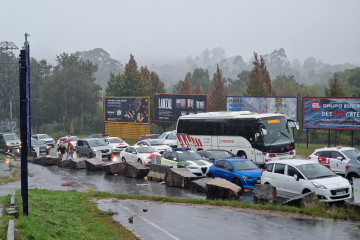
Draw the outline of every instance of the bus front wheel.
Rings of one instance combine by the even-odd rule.
[[[245,158],[246,160],[247,156],[246,153],[243,151],[238,151],[237,153],[237,157],[238,156],[241,158]]]

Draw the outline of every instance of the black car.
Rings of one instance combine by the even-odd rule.
[[[214,163],[215,160],[222,159],[226,159],[234,157],[237,157],[231,152],[226,150],[216,149],[212,149],[210,150],[202,150],[197,152],[199,155],[203,157],[203,159],[204,159],[213,163]]]
[[[39,148],[39,152],[40,154],[43,153],[49,154],[50,153],[50,149],[51,147],[41,141],[37,139],[31,138],[31,141],[32,153],[36,153],[36,148]]]

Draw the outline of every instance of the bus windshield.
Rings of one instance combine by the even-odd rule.
[[[264,119],[259,122],[261,122],[263,126],[262,128],[267,130],[263,131],[262,130],[263,139],[263,143],[265,147],[269,147],[279,145],[285,145],[293,143],[294,141],[293,135],[290,127],[287,121],[284,117],[278,117],[276,118]]]

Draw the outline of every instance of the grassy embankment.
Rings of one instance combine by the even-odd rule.
[[[237,208],[247,208],[257,210],[277,211],[288,214],[292,213],[309,215],[315,217],[324,217],[344,219],[360,220],[360,213],[354,208],[335,205],[328,205],[324,203],[315,204],[311,207],[301,208],[286,206],[252,204],[239,201],[209,200],[199,199],[185,199],[131,195],[115,194],[91,191],[85,192],[77,192],[73,191],[65,192],[54,192],[46,190],[29,190],[29,216],[22,216],[22,205],[20,191],[17,191],[16,200],[17,206],[19,206],[20,216],[15,222],[15,226],[17,230],[17,239],[21,240],[30,239],[105,239],[137,239],[134,235],[117,222],[110,217],[115,213],[110,210],[106,211],[100,211],[91,200],[95,198],[106,198],[129,199],[145,200],[163,202],[175,203],[196,204],[218,206],[229,206]],[[0,239],[5,238],[7,225],[9,216],[3,215],[0,220]],[[10,196],[0,198],[4,206],[8,208],[10,201]]]

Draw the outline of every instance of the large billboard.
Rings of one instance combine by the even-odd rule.
[[[292,120],[297,121],[297,108],[298,104],[297,97],[258,97],[236,96],[226,96],[226,111],[249,111],[259,113],[280,113],[284,114],[287,118]]]
[[[116,122],[131,123],[129,122],[138,123],[149,124],[149,107],[150,97],[104,97],[104,122]]]
[[[360,130],[360,98],[325,98],[303,97],[303,128],[328,129],[356,130]]]
[[[186,115],[199,113],[206,112],[207,106],[206,99],[206,95],[189,95],[167,94],[154,94],[154,122],[164,122],[175,123],[181,115]]]

